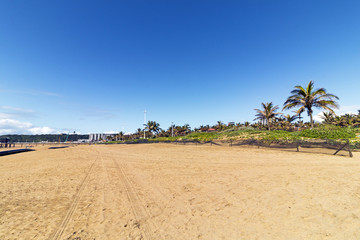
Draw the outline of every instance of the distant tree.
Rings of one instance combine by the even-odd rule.
[[[305,89],[301,86],[294,86],[295,89],[291,91],[292,95],[288,97],[284,104],[283,110],[299,107],[297,111],[298,114],[306,110],[310,118],[310,124],[312,128],[314,127],[313,116],[313,107],[325,109],[330,112],[334,112],[333,108],[338,108],[338,104],[334,99],[338,100],[339,98],[332,94],[327,93],[325,88],[314,89],[314,82],[311,80]]]
[[[217,125],[213,127],[216,129],[220,131],[223,129],[224,125],[222,121],[217,121]]]
[[[270,129],[271,131],[271,120],[281,113],[277,112],[275,111],[277,111],[279,107],[277,106],[273,106],[273,103],[271,102],[269,103],[262,103],[262,109],[255,109],[256,113],[257,111],[256,118],[253,120],[262,120],[266,119],[266,123],[269,131]]]
[[[202,125],[199,127],[199,129],[201,132],[205,132],[208,131],[209,127],[209,125],[206,126]]]
[[[182,127],[182,128],[186,135],[187,134],[191,133],[191,128],[189,124],[184,124]]]
[[[342,117],[343,121],[342,119],[343,124],[341,125],[346,126],[354,126],[355,122],[355,120],[356,116],[353,114],[344,114]]]
[[[354,126],[359,127],[360,127],[360,110],[358,110],[358,114],[355,120],[355,122]]]
[[[302,119],[304,118],[300,116],[302,115],[301,114],[305,111],[303,110],[301,111],[294,111],[295,115],[296,114],[298,120],[298,124],[301,128],[301,126],[303,123]]]
[[[325,123],[329,124],[333,122],[335,118],[335,114],[331,112],[323,112],[323,115],[321,117],[324,121]]]
[[[284,116],[284,120],[289,123],[291,124],[293,122],[298,118],[296,115],[292,115],[292,116],[289,114],[285,115]]]
[[[258,120],[258,123],[256,125],[257,128],[260,128],[265,127],[266,123],[266,119],[264,115],[260,114],[256,114],[256,119],[255,117],[254,121],[257,120]],[[245,126],[247,126],[251,124],[247,122],[246,123],[245,121]]]
[[[167,137],[171,136],[171,132],[170,134],[168,129],[166,132],[165,130],[161,130],[157,135],[157,137]]]
[[[148,121],[145,127],[146,127],[146,128],[150,133],[155,134],[155,135],[161,131],[160,124],[154,121]]]
[[[0,137],[3,138],[10,138],[10,142],[37,142],[45,141],[52,142],[64,142],[67,136],[67,134],[51,134],[31,135],[20,135],[16,134],[12,135],[13,134],[9,135],[1,135]],[[90,135],[86,134],[82,135],[76,134],[71,134],[67,137],[69,142],[74,141],[76,141],[80,139],[88,139]]]
[[[124,134],[121,130],[115,137],[117,141],[121,141],[124,140]]]

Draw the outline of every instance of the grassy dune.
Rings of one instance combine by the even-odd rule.
[[[184,136],[151,138],[146,141],[150,142],[173,141],[190,140],[203,142],[217,140],[223,141],[253,139],[263,141],[268,143],[279,142],[291,142],[303,140],[320,139],[340,140],[345,139],[349,139],[352,145],[357,148],[360,148],[360,133],[359,129],[351,128],[343,128],[335,126],[323,126],[313,129],[307,129],[300,131],[292,132],[281,130],[275,130],[271,131],[263,130],[258,130],[251,128],[236,129],[234,128],[219,132],[195,132]],[[133,139],[135,140],[117,141],[107,142],[109,143],[134,142],[145,141],[141,139]]]

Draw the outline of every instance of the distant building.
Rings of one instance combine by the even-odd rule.
[[[234,126],[235,124],[235,122],[228,122],[228,126]]]
[[[97,133],[92,133],[94,134],[89,134],[89,142],[93,142],[106,141],[109,136],[113,137],[114,136],[117,134],[113,134]]]
[[[76,141],[73,142],[75,143],[89,143],[89,139],[79,139]]]

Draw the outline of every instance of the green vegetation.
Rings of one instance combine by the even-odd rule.
[[[194,132],[184,136],[151,138],[144,141],[149,142],[162,142],[187,141],[185,140],[204,142],[217,140],[220,141],[240,140],[251,139],[263,141],[268,143],[279,142],[292,142],[300,140],[313,139],[349,139],[356,143],[359,139],[357,137],[360,133],[357,133],[355,129],[351,128],[344,128],[328,125],[313,129],[306,129],[301,131],[293,132],[278,130],[269,131],[265,130],[259,130],[251,128],[245,128],[238,130],[226,130],[219,132]],[[107,143],[132,143],[143,142],[143,139],[131,139],[123,141],[112,141]]]
[[[181,139],[197,140],[200,141],[225,140],[236,140],[253,139],[270,141],[271,140],[290,140],[290,139],[294,140],[299,138],[297,133],[280,130],[268,131],[264,130],[248,129],[241,130],[231,131],[226,131],[215,133],[216,132],[210,133],[193,133],[186,136]]]
[[[342,128],[337,126],[325,125],[312,129],[307,129],[292,132],[283,130],[275,130],[269,131],[265,129],[260,130],[249,127],[241,127],[239,128],[235,127],[229,128],[219,132],[194,132],[184,136],[166,137],[158,137],[145,139],[130,139],[119,141],[114,141],[106,142],[106,144],[117,143],[123,144],[142,143],[172,142],[177,141],[187,141],[208,142],[210,141],[233,142],[245,140],[255,140],[264,144],[289,144],[300,141],[308,141],[312,139],[328,139],[327,144],[338,144],[342,142],[346,139],[350,140],[351,147],[354,149],[360,149],[360,129],[352,128]]]
[[[351,139],[356,138],[356,131],[352,128],[348,127],[346,128],[342,128],[338,126],[325,125],[314,129],[306,129],[300,132],[299,131],[299,136],[308,138],[327,139]]]

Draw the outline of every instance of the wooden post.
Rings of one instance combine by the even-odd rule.
[[[299,148],[300,144],[301,143],[297,142],[297,152],[299,152]]]
[[[351,157],[353,157],[353,154],[352,153],[350,144],[349,139],[347,139],[348,149],[350,158]]]
[[[230,147],[232,147],[232,139],[230,139]]]
[[[349,146],[349,150],[350,152],[349,140],[347,140],[347,143],[346,143],[339,148],[333,155],[337,155],[336,154],[347,146]]]

